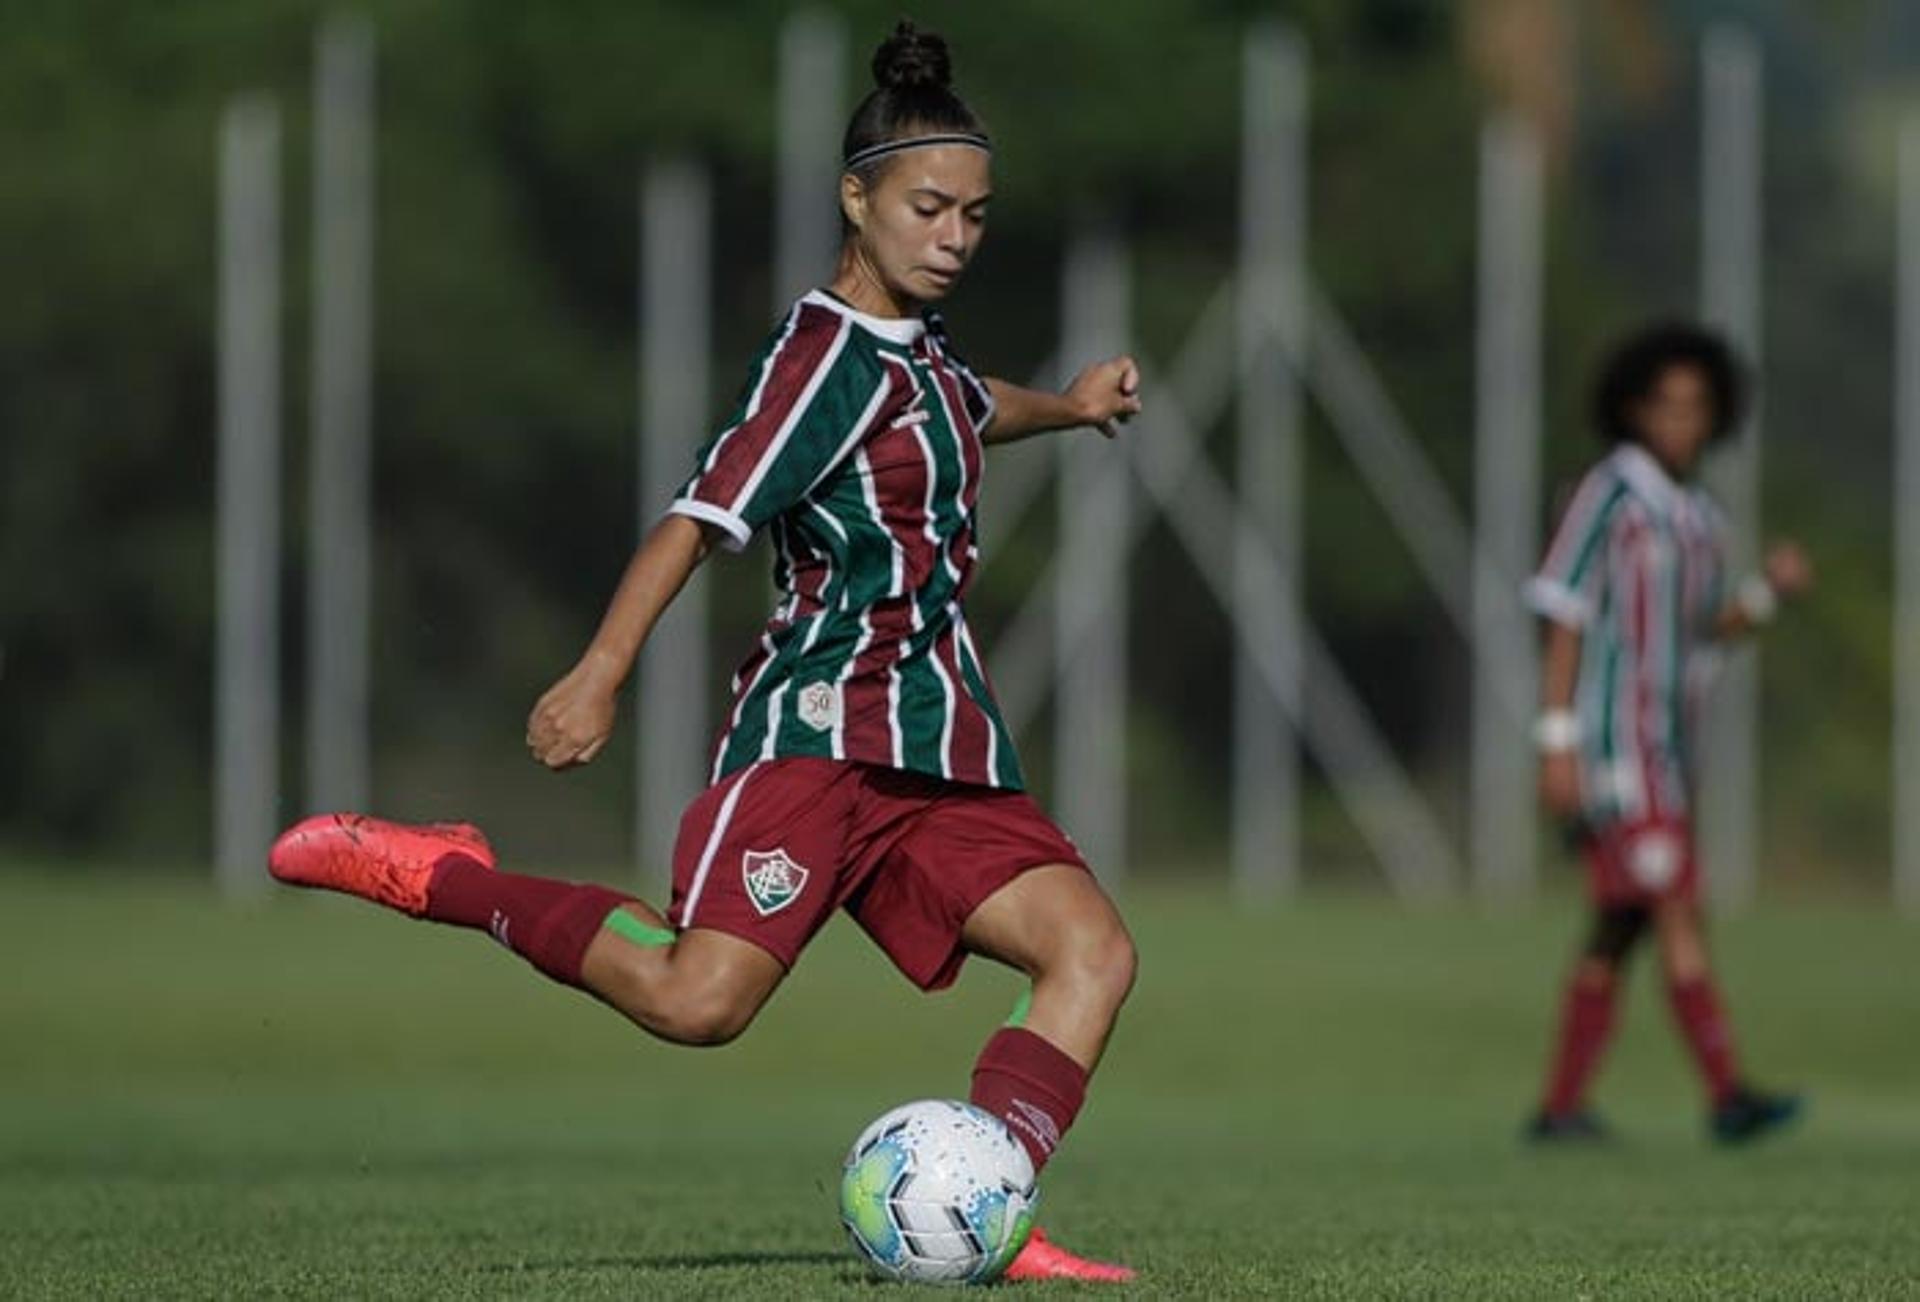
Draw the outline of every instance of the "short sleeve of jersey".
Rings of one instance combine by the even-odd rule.
[[[702,448],[695,472],[677,494],[668,510],[720,528],[731,550],[743,549],[755,531],[798,503],[849,455],[869,427],[887,392],[888,378],[862,359],[860,349],[849,347],[851,325],[845,316],[803,302],[794,308],[751,369],[745,393],[726,426]]]
[[[1527,604],[1540,615],[1572,628],[1584,628],[1594,618],[1605,576],[1608,534],[1627,489],[1604,463],[1585,475],[1557,526],[1541,567],[1525,586]]]

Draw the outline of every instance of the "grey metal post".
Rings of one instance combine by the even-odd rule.
[[[1259,898],[1291,893],[1298,880],[1299,751],[1289,720],[1299,717],[1297,677],[1284,682],[1285,700],[1277,699],[1261,672],[1262,657],[1292,667],[1299,661],[1278,651],[1300,636],[1300,616],[1288,596],[1300,590],[1300,433],[1302,406],[1296,360],[1305,353],[1305,292],[1307,63],[1302,43],[1289,28],[1269,20],[1250,30],[1243,59],[1243,138],[1237,343],[1239,445],[1237,485],[1245,514],[1255,529],[1237,532],[1233,578],[1235,601],[1247,640],[1267,644],[1261,653],[1236,642],[1233,694],[1232,878],[1238,892]],[[1257,549],[1263,536],[1272,542],[1273,564],[1288,578],[1287,593],[1268,585]]]
[[[1475,887],[1485,897],[1515,897],[1531,891],[1537,826],[1532,797],[1533,764],[1525,713],[1511,709],[1514,696],[1530,702],[1537,690],[1537,653],[1520,586],[1536,556],[1541,426],[1542,164],[1538,141],[1524,120],[1506,116],[1484,126],[1480,146],[1476,414],[1476,538],[1479,561],[1474,570],[1474,685],[1472,717],[1470,850]]]
[[[1759,47],[1748,30],[1719,24],[1708,32],[1703,52],[1701,309],[1704,319],[1723,333],[1757,373],[1761,363],[1762,68]],[[1759,667],[1757,649],[1748,646],[1731,655],[1709,711],[1701,828],[1710,896],[1722,907],[1742,905],[1752,898],[1756,873]],[[1708,478],[1731,519],[1729,563],[1736,573],[1752,567],[1758,559],[1761,414],[1757,401],[1732,447],[1715,455]]]
[[[1077,655],[1056,659],[1056,803],[1063,824],[1101,875],[1112,881],[1126,872],[1127,587],[1126,572],[1131,483],[1124,450],[1085,430],[1059,436],[1060,562],[1056,602],[1060,646],[1068,644],[1065,631],[1089,621],[1094,631]],[[1125,248],[1112,231],[1098,229],[1078,235],[1068,250],[1064,286],[1062,370],[1068,377],[1085,365],[1124,350],[1130,327],[1130,287]]]
[[[781,29],[778,82],[778,186],[775,271],[772,287],[775,313],[784,312],[793,299],[830,276],[837,239],[839,147],[844,117],[846,31],[840,16],[807,8],[792,14]]]
[[[642,535],[658,520],[675,488],[687,476],[706,430],[711,336],[711,197],[707,173],[688,161],[666,161],[649,166],[641,186],[641,249],[639,395],[639,528]],[[640,661],[638,683],[638,847],[642,875],[667,878],[680,809],[704,786],[708,699],[708,594],[703,574],[697,570],[653,633]]]
[[[264,858],[279,819],[280,381],[280,123],[277,105],[262,95],[233,100],[223,116],[220,138],[218,334],[217,615],[214,829],[216,880],[230,898],[256,894],[265,886]]]
[[[1253,645],[1270,690],[1279,698],[1281,685],[1304,678],[1313,688],[1299,696],[1300,715],[1292,722],[1326,772],[1397,893],[1412,901],[1446,897],[1460,874],[1443,832],[1374,726],[1326,645],[1303,615],[1298,640],[1276,647],[1264,641]],[[1241,513],[1230,489],[1207,461],[1189,413],[1156,379],[1152,392],[1162,396],[1148,405],[1138,437],[1126,445],[1147,496],[1195,564],[1195,573],[1232,617],[1232,590],[1227,575],[1236,552],[1253,558],[1271,589],[1285,593],[1289,582],[1274,563],[1272,546],[1259,539],[1251,547],[1233,535],[1254,530]],[[1246,630],[1234,619],[1237,634]]]
[[[371,26],[359,18],[330,19],[317,38],[314,88],[313,305],[310,478],[310,584],[308,605],[307,788],[310,809],[364,809],[370,794],[369,728],[371,533],[369,454],[371,394],[374,38]]]
[[[1255,655],[1273,698],[1282,699],[1277,687],[1306,677],[1315,687],[1303,695],[1293,729],[1317,759],[1397,891],[1409,899],[1447,895],[1460,874],[1444,835],[1304,614],[1297,644],[1274,645],[1249,639],[1236,610],[1230,577],[1236,554],[1252,557],[1265,569],[1260,581],[1296,604],[1269,542],[1241,543],[1235,535],[1249,531],[1230,490],[1207,462],[1197,431],[1210,427],[1225,413],[1236,383],[1234,294],[1224,284],[1208,301],[1171,367],[1164,374],[1147,367],[1148,408],[1123,445],[1150,499],[1196,562],[1196,571]],[[1099,612],[1082,604],[1062,613],[1049,598],[1059,587],[1067,558],[1058,549],[1043,562],[1032,593],[1015,614],[991,652],[1003,714],[1017,734],[1037,714],[1047,695],[1046,662],[1050,645],[1059,664],[1077,664],[1090,646]],[[1129,510],[1125,531],[1108,545],[1130,554],[1156,515],[1153,510]]]
[[[1076,606],[1076,622],[1065,623],[1056,598],[1064,581],[1065,558],[1058,548],[1043,559],[1025,595],[988,654],[1003,720],[1017,738],[1041,715],[1058,680],[1057,666],[1077,658],[1090,631],[1077,620],[1097,618],[1098,611]],[[1195,427],[1210,428],[1226,413],[1237,381],[1234,351],[1236,298],[1228,281],[1210,296],[1164,379],[1154,381],[1147,395],[1149,414],[1170,402],[1179,404]],[[1056,469],[1061,459],[1056,445],[1036,440],[992,452],[981,512],[989,521],[1008,511],[1002,495],[1001,469],[1036,450]],[[1129,512],[1127,534],[1109,543],[1130,556],[1154,518],[1151,512]],[[1052,487],[1058,506],[1057,476],[1050,471],[1024,481],[1041,489]],[[1155,423],[1143,420],[1123,437],[1136,441]],[[1059,379],[1049,374],[1034,383],[1057,388]],[[1125,466],[1113,465],[1104,473],[1127,474]]]
[[[1899,909],[1910,915],[1920,914],[1920,113],[1904,122],[1899,141],[1899,172],[1896,373],[1896,441],[1894,495],[1895,579],[1893,687],[1894,703],[1893,774],[1892,787],[1894,894]]]

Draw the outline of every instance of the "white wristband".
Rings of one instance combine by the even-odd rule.
[[[1777,594],[1769,581],[1763,575],[1755,574],[1749,576],[1740,583],[1736,591],[1735,604],[1751,625],[1760,626],[1770,623],[1776,614],[1778,606]]]
[[[1566,709],[1547,710],[1536,718],[1532,730],[1534,743],[1541,752],[1549,754],[1565,753],[1577,749],[1582,739],[1583,731],[1579,718],[1573,711]]]

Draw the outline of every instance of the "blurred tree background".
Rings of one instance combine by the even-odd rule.
[[[1650,313],[1690,311],[1697,287],[1697,45],[1706,22],[1737,16],[1759,36],[1766,59],[1765,489],[1768,531],[1804,535],[1823,571],[1821,592],[1770,641],[1764,664],[1764,824],[1768,873],[1866,884],[1884,876],[1887,810],[1893,139],[1901,112],[1920,103],[1920,16],[1896,0],[1537,4],[1484,0],[1116,0],[1097,6],[928,4],[911,14],[953,42],[960,86],[997,132],[996,204],[987,248],[948,314],[969,357],[985,370],[1024,379],[1057,339],[1061,249],[1076,221],[1113,221],[1132,242],[1139,350],[1166,363],[1231,265],[1236,220],[1240,47],[1248,23],[1274,13],[1296,25],[1312,53],[1310,259],[1463,507],[1470,508],[1476,136],[1489,110],[1518,108],[1543,131],[1550,153],[1547,332],[1549,482],[1564,483],[1595,453],[1584,416],[1586,376],[1607,338]],[[513,858],[554,866],[617,865],[631,853],[633,719],[595,769],[555,779],[523,758],[525,710],[582,646],[636,538],[634,380],[638,172],[652,156],[698,155],[715,175],[716,414],[769,323],[775,52],[788,4],[592,0],[544,7],[493,0],[382,0],[359,7],[377,30],[375,785],[383,811],[487,820]],[[311,51],[327,6],[298,0],[81,1],[0,11],[0,858],[198,865],[210,841],[216,131],[229,97],[259,87],[277,96],[285,122],[286,814],[300,812]],[[1463,648],[1334,438],[1311,425],[1306,527],[1311,613],[1453,827],[1462,820],[1468,667]],[[1142,868],[1212,864],[1224,856],[1230,630],[1164,528],[1152,529],[1135,566],[1130,824]],[[763,556],[718,565],[714,702],[764,612]],[[1052,539],[1044,507],[988,563],[975,605],[988,648]],[[850,109],[872,48],[904,6],[848,0]],[[1326,872],[1364,861],[1357,843],[1322,793],[1310,828],[1309,865]],[[1231,415],[1209,434],[1219,465],[1230,465]],[[1028,760],[1045,796],[1044,728]]]

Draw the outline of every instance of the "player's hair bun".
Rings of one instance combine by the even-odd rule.
[[[886,156],[870,153],[878,147],[923,136],[957,134],[980,138],[974,142],[985,148],[985,128],[951,86],[952,63],[947,43],[937,34],[917,29],[912,22],[902,20],[873,54],[872,69],[876,85],[854,111],[842,140],[842,163],[854,162],[854,171],[869,184],[876,178]]]
[[[901,21],[891,36],[878,47],[872,60],[872,71],[876,85],[883,90],[912,91],[926,88],[949,89],[951,84],[951,61],[946,42],[937,34],[918,31],[911,22]]]

